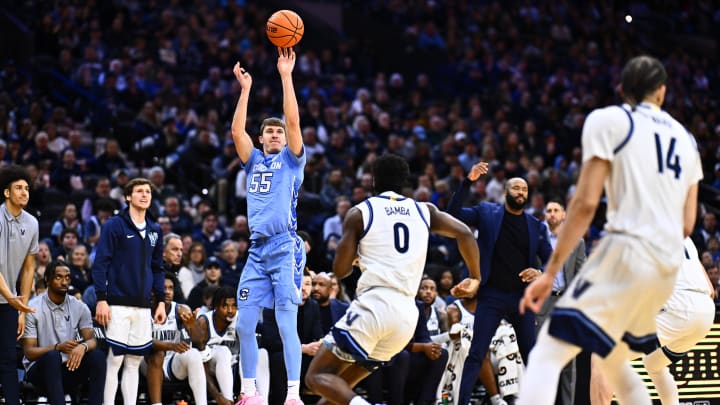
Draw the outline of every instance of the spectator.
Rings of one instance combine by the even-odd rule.
[[[346,214],[350,207],[350,202],[348,198],[344,196],[339,196],[335,204],[335,215],[326,219],[323,225],[323,239],[325,244],[325,248],[328,260],[332,262],[338,242],[342,234],[342,224]]]
[[[232,240],[226,240],[221,244],[219,261],[222,272],[222,284],[236,289],[243,269],[242,263],[239,262],[239,250],[238,243]]]
[[[522,295],[527,284],[543,273],[536,268],[538,255],[543,265],[553,250],[548,241],[547,230],[543,224],[523,211],[527,201],[527,183],[522,178],[512,178],[506,182],[505,204],[485,203],[469,208],[462,208],[461,204],[465,199],[471,183],[487,172],[487,163],[481,162],[474,166],[451,200],[448,212],[478,230],[479,235],[498,235],[493,238],[478,238],[481,255],[482,284],[479,290],[472,345],[464,367],[458,403],[468,403],[477,376],[488,350],[490,342],[502,318],[509,319],[515,328],[522,357],[526,359],[535,341],[535,318],[531,311],[519,316],[517,303]]]
[[[60,259],[64,260],[69,257],[70,252],[77,246],[80,241],[78,232],[73,228],[66,228],[61,231],[60,237],[60,244],[53,249],[53,257],[56,259]]]
[[[186,303],[186,297],[178,280],[177,282],[177,275],[184,267],[182,266],[183,250],[181,238],[178,234],[169,233],[168,235],[163,236],[163,246],[164,244],[163,258],[164,268],[167,273],[171,273],[175,278],[173,282],[174,289],[173,296],[175,302],[182,304]]]
[[[180,235],[192,232],[192,218],[182,210],[181,201],[177,196],[169,196],[164,201],[164,206],[163,211],[164,215],[168,216],[172,225],[172,231]]]
[[[322,334],[326,335],[334,324],[344,315],[348,308],[348,303],[340,300],[330,298],[331,286],[332,282],[329,273],[322,272],[315,275],[312,280],[312,291],[311,296],[319,305],[320,312],[321,328]]]
[[[27,315],[23,338],[24,364],[27,374],[26,379],[45,391],[50,404],[57,405],[65,404],[65,392],[82,384],[88,384],[88,405],[99,405],[103,403],[103,388],[105,384],[105,354],[97,348],[91,315],[88,307],[74,297],[67,294],[71,280],[70,270],[64,262],[52,262],[44,275],[48,289],[47,294],[38,299],[34,306],[35,312]],[[59,311],[66,321],[66,325],[57,325],[56,315]]]
[[[205,289],[209,286],[221,286],[221,278],[222,274],[220,265],[218,261],[215,257],[210,257],[204,265],[204,278],[193,287],[188,296],[187,301],[188,305],[194,310],[203,304],[202,298],[204,289]]]
[[[31,291],[34,269],[34,259],[38,249],[38,221],[23,209],[28,203],[30,178],[29,173],[21,167],[12,165],[0,168],[0,187],[3,191],[4,202],[0,207],[0,224],[3,231],[0,235],[0,245],[3,249],[0,259],[3,263],[0,270],[0,322],[3,326],[0,343],[0,378],[6,403],[19,404],[19,389],[17,375],[17,364],[16,341],[23,333],[26,323],[26,313],[33,311],[27,305]],[[13,228],[17,229],[12,237],[8,231]],[[19,284],[20,295],[15,290]],[[18,228],[25,232],[17,232]]]
[[[203,345],[202,332],[195,317],[188,306],[173,301],[177,281],[172,273],[165,272],[165,297],[164,302],[168,309],[168,315],[165,322],[153,324],[153,352],[146,359],[147,364],[148,396],[152,404],[162,403],[162,381],[180,381],[187,380],[192,391],[195,403],[199,405],[207,404],[206,376],[201,355],[197,348]]]
[[[92,284],[91,265],[89,258],[89,253],[87,247],[82,244],[78,244],[69,251],[67,264],[71,272],[71,285],[82,294],[88,286]]]
[[[202,214],[202,221],[199,229],[198,229],[192,233],[193,239],[200,242],[204,245],[206,254],[211,256],[220,251],[222,242],[227,239],[224,229],[222,227],[218,227],[218,218],[216,213],[212,211],[207,211]]]
[[[707,241],[712,237],[720,240],[720,229],[717,224],[717,215],[713,212],[706,212],[702,217],[702,222],[696,229],[692,236],[693,241],[698,248],[698,251],[702,251],[707,249]]]
[[[431,338],[435,341],[435,337],[443,333],[448,331],[448,318],[444,308],[439,311],[434,304],[438,296],[435,281],[428,277],[426,277],[421,281],[417,296],[416,302],[421,311],[423,316],[427,321],[426,327]]]
[[[52,225],[51,233],[57,246],[62,245],[62,232],[66,229],[74,229],[76,232],[76,236],[80,239],[84,235],[82,222],[79,217],[77,208],[74,203],[67,203],[64,208],[59,218]]]
[[[70,149],[65,149],[61,155],[61,159],[53,171],[50,177],[50,181],[53,186],[66,193],[70,194],[72,191],[81,189],[83,187],[82,183],[84,174],[80,165],[77,163],[75,153]]]
[[[207,261],[207,257],[204,245],[199,242],[192,242],[187,250],[183,242],[183,251],[186,255],[183,261],[184,266],[178,271],[178,278],[185,297],[189,297],[191,290],[200,282],[205,278],[204,267]]]
[[[96,208],[95,206],[98,200],[105,199],[110,199],[111,185],[109,177],[100,177],[95,180],[94,193],[83,201],[81,212],[81,217],[83,221],[88,221],[92,215],[97,214]],[[113,201],[113,205],[111,212],[121,208],[117,202]]]
[[[578,243],[553,281],[553,290],[542,308],[536,315],[536,334],[539,333],[541,327],[548,318],[556,302],[564,293],[586,260],[585,247],[585,242],[581,239]],[[545,222],[548,228],[548,239],[553,249],[555,249],[557,238],[565,220],[565,206],[558,201],[554,200],[548,202],[544,210]],[[574,404],[575,400],[576,372],[576,363],[574,359],[562,369],[556,401],[561,404]]]
[[[407,399],[418,404],[434,404],[438,400],[435,395],[448,359],[448,351],[439,344],[432,341],[426,326],[429,319],[425,317],[424,304],[416,302],[419,312],[418,321],[413,338],[407,348],[410,353],[410,359],[406,387]]]
[[[91,215],[85,223],[84,227],[85,241],[92,249],[99,239],[101,231],[101,227],[109,217],[120,210],[116,201],[110,198],[100,198],[95,201],[93,210],[96,214]]]

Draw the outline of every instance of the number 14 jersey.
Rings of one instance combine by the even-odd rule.
[[[382,287],[393,288],[408,296],[415,296],[425,267],[429,235],[430,219],[429,211],[426,205],[393,192],[384,192],[377,196],[371,197],[356,206],[362,213],[364,229],[359,244],[358,251],[360,268],[363,272],[358,282],[357,290],[358,294],[372,287]]]
[[[583,163],[595,157],[611,162],[611,170],[605,185],[607,200],[607,223],[604,228],[609,232],[622,233],[637,237],[652,249],[656,258],[675,267],[679,266],[682,260],[684,207],[689,188],[703,178],[702,168],[694,137],[678,122],[666,112],[649,103],[641,103],[633,111],[629,105],[613,106],[595,110],[587,118],[582,133]]]

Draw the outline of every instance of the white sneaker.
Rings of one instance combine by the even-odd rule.
[[[508,405],[506,401],[498,394],[494,395],[495,396],[490,397],[490,401],[492,405]]]

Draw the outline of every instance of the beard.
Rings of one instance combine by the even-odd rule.
[[[507,205],[514,210],[520,210],[524,208],[526,204],[527,200],[524,200],[522,203],[517,201],[515,197],[513,197],[508,193],[507,192],[505,199]]]

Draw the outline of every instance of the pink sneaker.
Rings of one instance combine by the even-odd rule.
[[[302,400],[298,398],[299,399],[289,399],[284,402],[284,405],[304,405],[303,401]]]
[[[263,398],[259,395],[257,393],[254,395],[250,396],[242,394],[240,400],[234,405],[263,405],[264,403]]]

